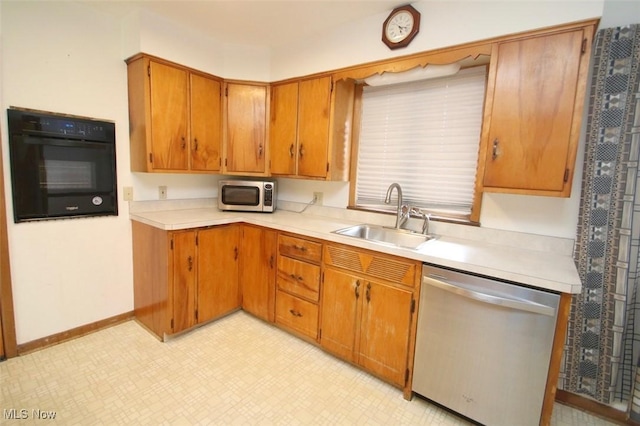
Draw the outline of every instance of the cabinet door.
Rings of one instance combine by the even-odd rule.
[[[298,108],[298,82],[272,86],[271,90],[270,123],[270,139],[269,137],[271,163],[270,170],[272,174],[289,175],[293,175],[296,173]]]
[[[215,227],[199,231],[197,244],[198,254],[198,322],[204,322],[237,309],[240,305],[239,278],[239,242],[240,234],[239,225],[228,225]]]
[[[242,254],[240,280],[242,288],[242,309],[262,319],[273,322],[275,313],[275,293],[277,232],[252,226],[243,226],[241,250]]]
[[[347,360],[353,360],[356,337],[356,329],[359,322],[359,301],[364,295],[364,280],[359,277],[330,269],[325,269],[322,287],[321,320],[320,327],[321,331],[320,342],[325,349]]]
[[[226,167],[226,172],[248,172],[261,173],[265,172],[266,108],[266,86],[260,86],[228,83],[227,88],[227,112]]]
[[[172,236],[173,266],[173,332],[175,333],[189,328],[195,325],[196,297],[196,262],[195,231],[174,232]]]
[[[498,49],[490,129],[485,162],[484,187],[493,187],[562,192],[569,177],[568,169],[574,166],[568,162],[574,159],[579,129],[574,125],[573,120],[579,120],[582,113],[582,102],[578,104],[576,99],[582,55],[583,30],[501,43]]]
[[[187,140],[188,118],[188,88],[187,71],[152,61],[150,63],[151,131],[153,163],[154,170],[160,169],[177,170],[187,170],[188,166]]]
[[[221,85],[220,81],[195,74],[190,74],[191,102],[190,116],[191,122],[191,169],[199,171],[219,171],[221,163],[221,140],[222,136],[221,121]]]
[[[360,342],[357,362],[374,373],[388,379],[399,386],[404,386],[406,373],[412,310],[412,292],[383,284],[368,282],[362,288],[363,301]]]
[[[331,77],[300,81],[299,86],[298,135],[298,175],[309,177],[326,177],[327,173],[329,134],[329,126],[331,91]]]

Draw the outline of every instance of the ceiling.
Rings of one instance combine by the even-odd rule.
[[[139,10],[147,11],[173,21],[179,25],[198,31],[222,43],[270,47],[285,45],[294,40],[315,36],[351,21],[390,11],[395,7],[408,3],[402,0],[294,0],[281,1],[261,0],[143,0],[130,1],[110,0],[91,1],[87,0],[77,0],[88,5],[121,17]]]

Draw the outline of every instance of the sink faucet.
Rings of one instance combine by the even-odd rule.
[[[390,205],[391,199],[391,195],[395,187],[397,194],[397,215],[395,227],[396,229],[400,229],[401,225],[407,220],[408,216],[408,208],[406,213],[402,210],[404,210],[402,195],[402,189],[398,183],[392,183],[389,187],[386,194],[385,203]]]

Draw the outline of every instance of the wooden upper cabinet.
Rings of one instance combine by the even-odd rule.
[[[266,157],[267,153],[266,134],[267,84],[226,83],[225,164],[224,173],[266,174]]]
[[[151,61],[149,67],[150,71],[151,139],[153,168],[167,170],[175,169],[184,170],[188,168],[187,134],[188,108],[188,77],[186,71]]]
[[[293,83],[281,84],[272,86],[271,91],[270,126],[270,149],[271,161],[270,170],[273,175],[296,175],[297,146],[298,102],[298,81]]]
[[[191,104],[190,114],[191,130],[191,169],[201,171],[219,171],[221,167],[221,142],[222,128],[221,81],[192,73],[190,82]]]
[[[563,32],[497,43],[491,61],[483,139],[484,162],[483,191],[569,197],[570,193],[584,103],[585,88],[593,30],[592,26]]]
[[[347,180],[351,135],[351,123],[353,119],[354,87],[353,82],[343,80],[334,85],[330,76],[315,78],[276,84],[272,86],[270,110],[270,130],[271,174],[276,175],[332,180]]]
[[[197,72],[161,59],[139,54],[127,60],[131,155],[131,170],[146,172],[178,172],[193,171],[214,172],[220,170],[221,134],[221,79]]]

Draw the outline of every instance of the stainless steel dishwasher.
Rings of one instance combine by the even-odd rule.
[[[539,425],[552,347],[560,295],[424,264],[417,331],[413,386],[413,391],[484,425]]]

